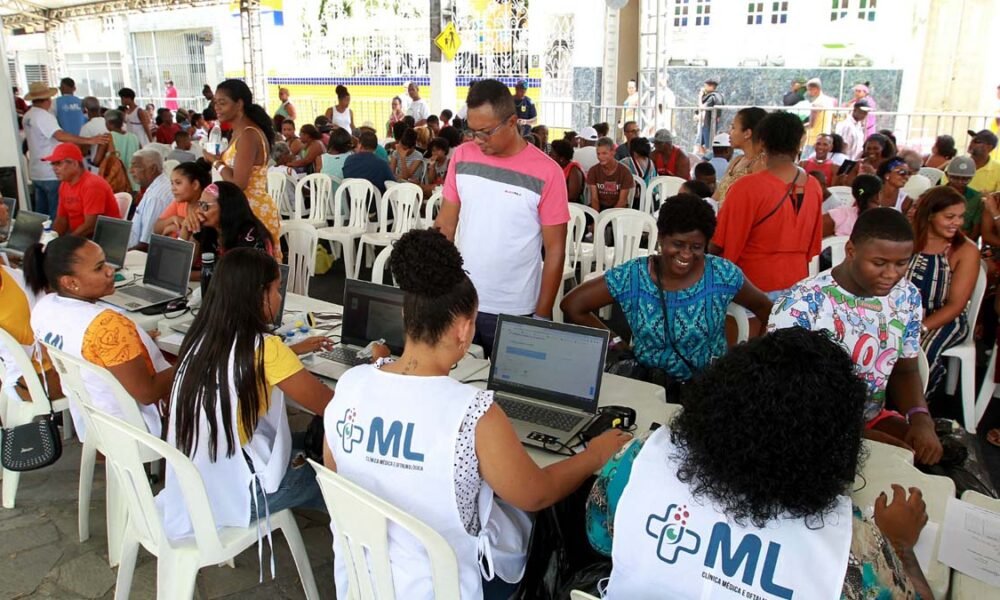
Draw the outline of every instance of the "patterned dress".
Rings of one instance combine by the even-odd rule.
[[[918,597],[895,552],[872,521],[863,517],[856,505],[853,511],[853,532],[847,568],[841,593],[841,600],[866,600],[913,599]],[[617,507],[631,474],[632,466],[648,435],[644,434],[623,447],[602,469],[589,495],[586,506],[586,530],[591,546],[598,552],[610,558],[614,533],[614,520]]]
[[[950,290],[952,273],[948,258],[948,250],[941,254],[915,254],[912,258],[906,276],[920,291],[925,317],[932,314],[946,304]],[[943,380],[947,370],[941,353],[961,342],[968,336],[969,330],[966,312],[964,310],[956,319],[939,328],[921,336],[921,345],[927,357],[930,368],[928,394],[936,390]]]
[[[280,233],[280,218],[277,205],[267,190],[267,167],[266,160],[264,165],[252,165],[248,183],[244,191],[253,212],[271,233],[275,258],[280,262],[282,258],[278,237]],[[255,138],[259,139],[262,145],[264,158],[268,156],[268,147],[263,135],[257,128],[247,127],[236,142],[229,145],[222,157],[223,162],[232,169],[234,168],[239,142],[250,132],[254,132],[245,139],[251,140]]]

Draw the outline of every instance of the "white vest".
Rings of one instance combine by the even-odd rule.
[[[125,123],[126,131],[135,134],[138,139],[140,148],[141,148],[152,142],[147,135],[146,130],[142,123],[139,113],[143,108],[137,106],[131,113],[125,112]]]
[[[0,361],[4,364],[6,375],[0,383],[0,390],[6,392],[13,389],[23,374],[11,355],[4,346],[0,346]],[[37,296],[28,289],[24,281],[22,273],[5,265],[0,264],[0,269],[4,270],[9,279],[13,281],[25,296],[31,311],[40,296]],[[31,345],[22,345],[23,351],[35,361],[35,348]]]
[[[221,402],[217,402],[215,419],[220,428],[217,434],[215,463],[210,460],[208,426],[204,410],[199,416],[199,428],[192,460],[202,477],[217,527],[248,527],[251,521],[253,497],[251,486],[256,472],[259,484],[267,494],[277,490],[286,472],[291,453],[291,438],[283,394],[276,387],[271,395],[269,410],[259,420],[256,429],[247,444],[230,456],[226,456],[227,445],[225,433],[220,429],[223,424]],[[164,526],[169,538],[176,539],[191,535],[193,531],[180,488],[168,463],[165,489],[155,498],[164,515]],[[176,420],[179,389],[187,365],[186,361],[179,365],[171,395],[171,407],[167,441],[176,448]],[[231,352],[228,365],[230,385],[231,413],[234,440],[239,441],[239,419],[237,397],[234,381],[234,356]],[[254,471],[250,470],[243,452],[252,460]],[[266,507],[261,506],[257,508],[262,515]]]
[[[369,365],[352,368],[339,380],[336,393],[325,413],[325,434],[339,474],[423,522],[443,536],[456,552],[462,600],[482,598],[481,555],[505,581],[518,582],[523,574],[531,525],[529,516],[495,500],[492,489],[483,482],[479,498],[479,514],[482,527],[479,536],[469,535],[462,523],[455,494],[455,449],[461,424],[479,389],[445,377],[415,377],[383,372]],[[407,532],[390,522],[388,530],[394,589],[409,599],[434,599],[429,560],[421,544]],[[335,578],[339,599],[347,598],[348,584],[338,536],[334,529]]]
[[[76,357],[83,359],[82,351],[84,335],[91,324],[100,314],[114,309],[92,303],[65,297],[52,293],[39,300],[32,310],[31,323],[36,342],[46,342]],[[88,373],[83,373],[83,381],[90,394],[92,404],[111,415],[123,418],[123,414],[111,390],[102,382]],[[158,373],[170,368],[170,364],[166,361],[150,336],[140,328],[135,328],[151,360],[154,370]],[[136,404],[149,432],[159,438],[162,430],[159,412],[155,404],[146,405]],[[80,409],[71,398],[70,409],[76,429],[81,440],[85,438],[85,429]]]
[[[616,510],[612,554],[614,565],[606,595],[607,599],[689,599],[744,598],[812,600],[840,598],[852,539],[852,507],[848,496],[841,496],[834,511],[817,524],[802,519],[784,519],[760,529],[749,524],[745,527],[729,520],[716,507],[693,498],[688,486],[676,478],[676,466],[669,458],[675,451],[668,428],[662,428],[650,436],[635,460],[629,480]]]

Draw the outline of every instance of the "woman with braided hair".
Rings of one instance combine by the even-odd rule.
[[[336,397],[325,410],[325,465],[438,531],[453,547],[458,563],[462,600],[510,597],[522,575],[532,522],[522,511],[534,512],[554,504],[574,491],[631,437],[618,429],[594,438],[583,452],[542,469],[528,456],[505,413],[493,400],[493,393],[448,377],[452,367],[467,353],[475,332],[478,297],[456,247],[437,230],[412,230],[396,242],[389,262],[393,277],[404,291],[403,315],[406,339],[403,353],[395,363],[385,360],[351,369],[338,382]],[[389,527],[389,547],[395,590],[406,590],[407,599],[434,598],[429,560],[418,541]],[[348,597],[348,585],[339,538],[334,530],[335,570],[338,598]],[[508,552],[494,551],[498,538]]]

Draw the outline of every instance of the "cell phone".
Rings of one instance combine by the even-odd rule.
[[[837,171],[837,175],[843,175],[847,173],[852,170],[857,163],[858,165],[858,161],[849,160],[845,160]]]

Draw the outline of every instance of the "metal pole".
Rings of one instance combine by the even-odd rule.
[[[240,0],[240,16],[243,47],[244,77],[246,83],[255,97],[257,103],[262,105],[266,102],[264,84],[262,57],[262,46],[260,24],[260,0]]]

